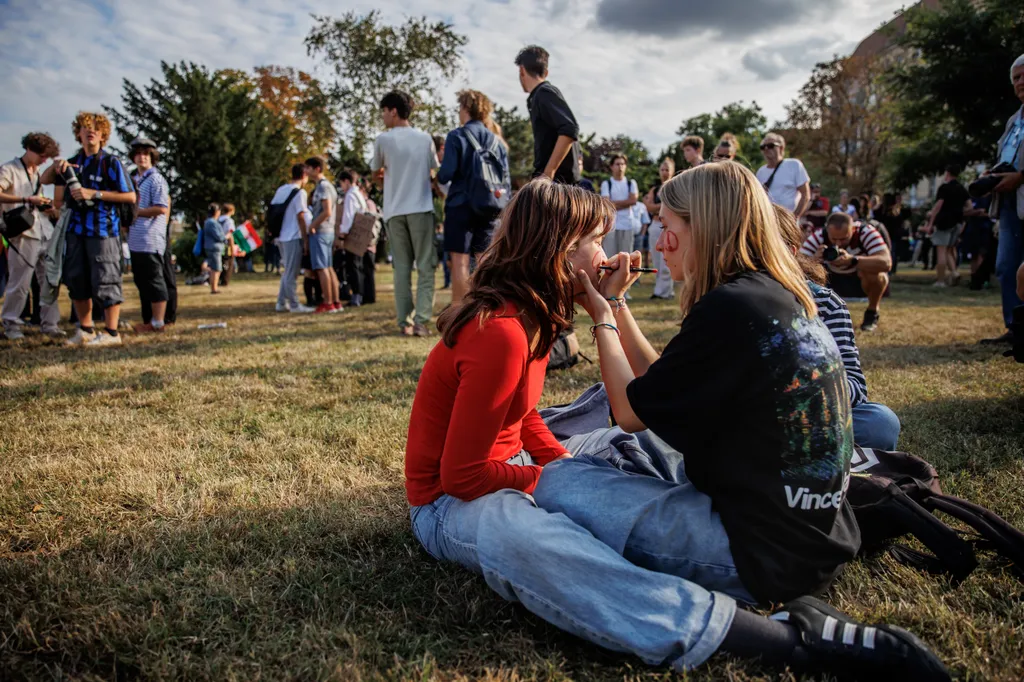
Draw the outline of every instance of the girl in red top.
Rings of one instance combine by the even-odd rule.
[[[411,416],[406,454],[406,489],[415,522],[424,507],[435,507],[451,499],[470,501],[506,488],[532,493],[544,465],[567,454],[542,421],[535,408],[542,394],[548,354],[559,334],[570,327],[574,312],[573,299],[579,285],[574,272],[584,270],[597,280],[597,267],[604,263],[601,242],[612,217],[611,207],[591,192],[537,180],[522,188],[509,204],[491,243],[473,276],[468,296],[442,314],[437,325],[444,338],[429,355],[419,382]]]

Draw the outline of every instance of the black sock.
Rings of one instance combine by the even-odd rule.
[[[733,621],[719,650],[743,658],[751,659],[758,658],[769,663],[785,663],[793,660],[795,650],[801,645],[801,638],[797,628],[785,622],[775,620],[737,608]]]
[[[83,325],[80,325],[80,329],[81,329],[83,333],[89,334],[93,334],[95,331],[94,327],[91,326],[87,327]]]
[[[118,336],[118,331],[115,329],[105,328],[105,330],[110,336],[114,337]]]

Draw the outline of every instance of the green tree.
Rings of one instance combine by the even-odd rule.
[[[531,123],[528,117],[519,113],[517,105],[508,110],[496,104],[493,117],[496,123],[501,127],[502,135],[508,146],[510,172],[512,177],[518,179],[529,179],[533,172],[534,141]]]
[[[740,147],[737,157],[738,161],[751,168],[753,161],[760,165],[758,147],[761,138],[767,130],[767,121],[760,106],[753,100],[749,106],[742,101],[727,104],[715,113],[706,113],[684,120],[676,132],[680,139],[671,145],[659,155],[659,160],[667,156],[674,159],[677,167],[681,169],[687,167],[680,145],[681,139],[689,135],[697,135],[704,139],[705,147],[705,158],[710,157],[720,138],[728,132],[736,136]]]
[[[116,127],[117,134],[127,148],[129,141],[140,135],[152,138],[159,144],[162,156],[160,165],[168,179],[174,211],[185,211],[187,224],[203,214],[211,201],[235,203],[240,215],[247,216],[262,213],[263,204],[280,184],[289,161],[288,125],[260,104],[257,90],[249,77],[239,77],[237,72],[209,72],[204,66],[182,63],[175,65],[161,63],[163,81],[152,79],[149,84],[141,87],[124,79],[121,108],[104,107]]]
[[[1010,63],[1024,51],[1024,5],[1018,0],[988,0],[980,3],[969,0],[946,0],[939,10],[916,7],[906,12],[907,31],[895,40],[899,51],[888,67],[888,78],[896,103],[896,132],[900,137],[889,159],[888,170],[894,187],[909,187],[922,178],[940,173],[948,163],[993,162],[997,143],[1007,119],[1021,104],[1014,96],[1008,77]]]
[[[893,107],[881,83],[879,62],[874,58],[848,57],[817,64],[796,99],[787,106],[787,146],[792,153],[823,174],[815,177],[820,181],[827,175],[837,184],[855,193],[877,191],[883,165],[892,145],[894,120]]]
[[[379,101],[388,92],[396,89],[411,93],[416,104],[413,116],[414,123],[428,132],[441,134],[451,129],[454,123],[454,108],[441,102],[439,91],[441,86],[451,81],[462,69],[462,49],[467,43],[466,37],[454,31],[451,25],[442,21],[430,22],[426,17],[410,18],[401,26],[382,24],[378,10],[364,15],[351,11],[338,18],[314,15],[314,24],[304,42],[309,56],[319,59],[333,72],[333,81],[327,88],[327,94],[341,116],[341,133],[348,147],[362,155],[376,131],[380,130]]]

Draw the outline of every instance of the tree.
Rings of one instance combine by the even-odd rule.
[[[876,58],[848,57],[817,64],[796,99],[787,106],[787,145],[795,155],[855,193],[877,190],[883,165],[892,146],[894,121],[893,108],[880,79],[881,69]]]
[[[207,205],[213,201],[234,203],[241,215],[261,214],[263,202],[271,196],[283,177],[289,160],[289,139],[287,125],[259,103],[258,93],[250,79],[238,77],[237,72],[210,72],[204,67],[192,63],[172,65],[162,62],[163,82],[152,79],[148,85],[140,87],[124,79],[121,109],[104,106],[125,146],[136,136],[150,137],[158,143],[162,154],[161,163],[169,182],[174,211],[183,210],[190,220],[205,213]]]
[[[280,66],[264,66],[255,68],[253,80],[259,93],[259,101],[276,117],[287,123],[292,159],[297,162],[313,156],[326,154],[334,143],[336,134],[333,122],[334,112],[328,97],[317,79],[302,71]]]
[[[643,192],[658,180],[658,167],[651,161],[650,153],[642,142],[621,134],[610,138],[602,138],[600,142],[593,142],[596,136],[592,135],[580,142],[584,152],[584,169],[592,179],[601,182],[610,176],[609,169],[612,157],[616,154],[624,154],[628,161],[627,176],[636,181],[641,192]]]
[[[1007,119],[1019,106],[1008,80],[1009,66],[1024,50],[1024,7],[1019,0],[988,0],[978,3],[967,0],[946,0],[939,10],[916,7],[906,12],[906,32],[895,40],[900,52],[889,66],[887,82],[892,87],[897,111],[895,131],[900,137],[891,157],[888,170],[894,187],[908,187],[924,177],[939,174],[948,163],[993,162],[996,145]]]
[[[737,160],[744,165],[751,167],[751,158],[757,158],[756,152],[761,138],[766,131],[767,121],[760,106],[753,100],[749,106],[740,101],[728,104],[714,114],[706,113],[684,120],[676,132],[680,139],[671,145],[659,155],[659,160],[667,156],[673,158],[678,169],[687,167],[680,145],[681,139],[689,135],[698,135],[705,141],[705,157],[709,157],[720,138],[727,133],[731,133],[736,136],[739,144]]]
[[[454,31],[451,25],[442,21],[431,22],[425,17],[408,19],[403,25],[396,27],[381,23],[379,11],[374,10],[364,16],[351,11],[338,18],[314,15],[314,25],[304,41],[309,56],[320,59],[333,71],[334,79],[326,93],[343,120],[342,136],[348,146],[361,155],[376,130],[380,129],[379,102],[387,92],[397,89],[409,92],[417,103],[413,114],[415,124],[432,133],[443,133],[454,127],[453,109],[441,102],[439,92],[441,86],[450,81],[462,70],[462,49],[467,43],[466,37]]]
[[[518,106],[513,106],[510,110],[496,105],[493,117],[496,123],[501,127],[502,135],[508,146],[509,165],[511,177],[521,179],[528,179],[533,175],[534,159],[534,141],[531,123],[528,117],[518,113]]]

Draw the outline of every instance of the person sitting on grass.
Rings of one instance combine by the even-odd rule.
[[[866,222],[855,222],[847,213],[837,212],[829,215],[824,228],[814,230],[802,244],[801,253],[825,265],[828,272],[828,286],[844,299],[867,297],[868,303],[861,326],[861,331],[874,331],[880,322],[879,308],[889,284],[888,274],[892,263],[891,254],[883,236],[875,227]]]
[[[211,203],[208,210],[208,217],[203,226],[203,248],[206,266],[211,272],[209,281],[211,289],[211,294],[219,294],[220,273],[223,269],[223,255],[226,239],[222,226],[219,221],[221,209],[219,204]]]
[[[851,451],[847,409],[840,404],[842,365],[825,329],[813,315],[813,302],[792,256],[785,250],[764,193],[751,174],[743,187],[747,211],[714,198],[693,211],[693,229],[682,216],[694,169],[669,182],[663,190],[666,256],[677,280],[684,280],[684,259],[709,277],[685,277],[684,305],[694,310],[660,365],[621,301],[640,253],[606,259],[601,244],[613,218],[611,206],[581,188],[536,179],[520,190],[510,203],[461,305],[447,309],[437,324],[444,337],[427,358],[413,404],[405,462],[407,492],[414,535],[432,557],[478,572],[495,592],[558,627],[608,649],[635,654],[648,663],[688,670],[703,664],[716,650],[791,667],[872,674],[903,674],[914,680],[949,680],[941,663],[912,635],[892,626],[865,627],[812,598],[793,599],[772,619],[737,609],[736,598],[753,602],[748,583],[765,602],[823,588],[858,548],[859,535],[843,496]],[[629,395],[658,432],[695,452],[693,478],[716,495],[723,511],[688,481],[625,474],[599,458],[613,449],[608,443],[580,460],[570,455],[581,439],[558,443],[537,412],[548,352],[560,332],[571,324],[578,294],[595,319],[603,371],[617,419],[632,430],[644,428],[626,399],[631,360],[652,368]],[[732,272],[712,272],[694,261],[711,261],[719,243],[729,244],[734,257],[718,260]],[[768,271],[781,270],[795,293],[754,267],[750,248]],[[729,547],[743,545],[744,577],[739,578]],[[697,281],[724,289],[695,303]],[[620,270],[595,289],[600,266],[608,264]],[[721,517],[731,508],[737,535],[726,534]],[[721,428],[723,415],[744,420],[743,428]],[[766,236],[748,226],[766,221],[773,227]],[[705,220],[718,228],[716,236],[700,232]],[[619,344],[615,321],[620,323],[629,354]],[[605,298],[617,298],[618,319]],[[707,168],[740,168],[735,164],[711,164]],[[808,434],[805,419],[819,425]],[[629,451],[646,458],[635,443]]]
[[[837,294],[827,287],[827,274],[825,268],[799,251],[805,236],[790,212],[775,205],[776,217],[787,245],[797,258],[814,298],[819,316],[831,334],[840,352],[846,372],[846,378],[851,408],[855,444],[862,447],[892,451],[896,449],[901,428],[899,419],[893,411],[885,405],[869,402],[865,377],[861,368],[858,348],[856,344],[853,324],[847,305]]]

